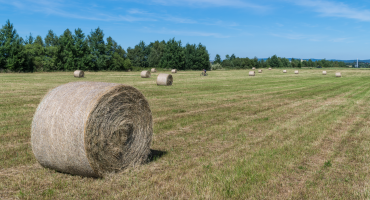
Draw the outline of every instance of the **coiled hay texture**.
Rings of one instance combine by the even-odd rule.
[[[262,72],[261,68],[259,71],[258,69],[258,73],[262,73]]]
[[[151,76],[151,75],[150,71],[142,71],[141,74],[141,78],[150,78]]]
[[[162,74],[162,73],[158,75],[157,78],[157,85],[171,86],[173,82],[173,78],[172,75],[168,74]]]
[[[74,77],[79,78],[84,77],[84,71],[80,70],[76,70],[75,72],[74,70]]]
[[[48,92],[39,105],[32,121],[31,142],[33,152],[37,160],[42,166],[66,173],[91,177],[103,177],[106,173],[117,172],[128,167],[146,162],[150,153],[150,146],[153,132],[152,123],[152,114],[148,103],[144,96],[134,87],[120,84],[97,82],[72,82],[60,86]]]
[[[249,76],[255,76],[255,71],[250,71],[249,74]]]
[[[173,73],[177,73],[177,70],[176,69],[172,69],[171,72]]]
[[[299,74],[299,71],[297,70],[294,71],[295,74]]]
[[[253,67],[252,70],[255,70],[257,68]]]
[[[273,69],[271,68],[267,69],[269,70]]]
[[[342,77],[341,73],[339,72],[338,71],[335,75],[337,76],[335,77]]]
[[[156,68],[152,68],[151,71],[151,73],[156,73],[157,72]]]
[[[323,70],[322,75],[327,75],[327,73],[328,72],[324,71]]]
[[[283,70],[283,73],[287,73],[287,70]]]

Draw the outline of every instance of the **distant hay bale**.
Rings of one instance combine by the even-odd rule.
[[[151,76],[151,75],[150,71],[142,71],[141,74],[141,78],[150,78]]]
[[[323,75],[327,75],[327,72],[325,71],[322,72]]]
[[[270,70],[271,70],[271,68],[267,69]]]
[[[151,71],[151,73],[156,73],[157,72],[156,68],[152,68]]]
[[[299,74],[299,71],[297,70],[294,71],[295,74]]]
[[[150,153],[150,145],[153,133],[152,122],[152,114],[148,103],[143,94],[131,86],[113,83],[93,82],[72,82],[60,86],[48,92],[39,105],[33,117],[31,132],[31,140],[32,150],[37,160],[42,166],[66,173],[90,177],[103,177],[106,173],[117,172],[131,166],[146,162]]]
[[[177,70],[176,69],[172,69],[171,72],[173,73],[177,73]]]
[[[287,70],[283,70],[283,73],[287,73]]]
[[[249,76],[255,76],[255,71],[250,71],[249,74]]]
[[[342,77],[341,73],[339,72],[338,71],[335,75],[337,76],[335,77]]]
[[[255,70],[257,68],[253,67],[252,70]]]
[[[173,78],[172,75],[168,74],[162,74],[162,73],[158,75],[157,80],[157,85],[171,86],[173,82]]]
[[[262,73],[262,69],[261,69],[257,71],[259,72],[257,73]]]
[[[79,78],[85,77],[84,76],[84,71],[80,70],[76,70],[75,72],[74,70],[74,77]]]

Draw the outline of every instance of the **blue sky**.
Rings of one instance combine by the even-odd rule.
[[[126,49],[128,47],[134,47],[141,39],[147,44],[156,40],[167,40],[174,37],[186,44],[201,43],[206,46],[212,60],[217,53],[223,58],[228,54],[234,53],[237,57],[251,57],[265,58],[275,54],[282,57],[329,59],[370,59],[370,0],[359,0],[355,1],[343,0],[338,1],[330,0],[261,0],[257,1],[227,0],[180,0],[176,1],[162,0],[145,0],[141,1],[129,0],[82,1],[64,0],[0,0],[0,24],[3,25],[9,19],[14,25],[20,36],[24,37],[30,33],[34,36],[40,35],[44,38],[50,28],[59,36],[68,28],[72,30],[80,27],[86,35],[93,29],[100,27],[104,32],[106,37],[110,36]]]

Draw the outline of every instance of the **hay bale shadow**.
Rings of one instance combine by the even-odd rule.
[[[151,152],[149,156],[148,157],[149,162],[152,162],[157,160],[163,156],[167,154],[167,152],[165,151],[156,150],[150,149]]]

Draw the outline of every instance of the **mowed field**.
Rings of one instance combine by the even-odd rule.
[[[294,69],[288,69],[288,73],[283,74],[281,69],[264,70],[253,77],[248,76],[248,70],[210,71],[208,77],[199,77],[200,72],[190,71],[174,74],[174,85],[169,87],[155,85],[157,72],[148,79],[140,78],[140,72],[85,72],[86,78],[77,79],[73,77],[73,72],[18,74],[0,74],[0,199],[148,199],[361,199],[370,199],[370,70],[350,69],[326,69],[328,76],[321,75],[322,69],[301,69],[299,74],[294,74]],[[148,100],[153,114],[154,134],[151,148],[153,153],[152,159],[148,163],[102,179],[88,178],[61,173],[40,167],[33,155],[30,142],[30,132],[33,115],[43,96],[52,88],[73,81],[94,81],[120,83],[131,85],[140,90]],[[335,78],[335,72],[342,72],[342,78]]]

